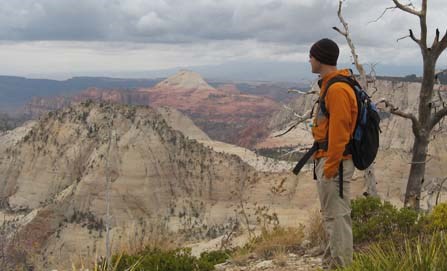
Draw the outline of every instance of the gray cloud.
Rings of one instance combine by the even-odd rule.
[[[2,1],[0,5],[0,28],[1,30],[0,39],[5,40],[16,40],[20,41],[27,40],[88,40],[103,39],[107,34],[107,24],[105,12],[100,2],[84,0],[42,1],[18,0],[20,1]]]
[[[342,48],[341,63],[350,63],[350,52],[343,37],[332,30],[332,26],[341,26],[336,14],[338,0],[129,0],[14,0],[0,2],[0,55],[3,61],[2,72],[11,71],[18,74],[27,71],[59,70],[64,69],[67,73],[74,70],[81,71],[85,69],[104,70],[112,66],[114,70],[154,69],[188,65],[205,65],[238,60],[255,60],[307,62],[307,52],[310,44],[319,38],[326,37],[335,39]],[[396,43],[397,38],[407,35],[409,27],[419,33],[418,18],[398,10],[388,11],[379,22],[369,23],[381,15],[385,8],[393,5],[391,0],[345,0],[343,14],[349,25],[352,38],[357,47],[362,62],[367,63],[403,64],[418,65],[420,58],[417,46],[409,38]],[[435,27],[439,27],[442,33],[447,29],[445,0],[429,0],[429,18],[430,42],[433,36]],[[445,55],[439,60],[442,65],[447,64]],[[414,1],[416,7],[421,0]]]
[[[176,43],[192,42],[203,40],[229,40],[252,39],[260,41],[289,42],[310,42],[317,33],[327,31],[330,27],[330,21],[317,14],[327,14],[333,10],[334,5],[327,5],[324,0],[314,1],[310,4],[299,4],[295,1],[206,1],[154,0],[149,1],[133,0],[65,0],[61,1],[47,0],[21,0],[17,1],[3,1],[0,5],[0,39],[25,41],[48,40],[116,41]]]
[[[31,41],[48,40],[149,42],[166,43],[187,43],[205,41],[234,40],[245,40],[250,39],[267,42],[307,44],[322,36],[338,37],[331,27],[340,24],[336,15],[337,0],[305,0],[301,1],[285,0],[248,0],[244,1],[232,0],[213,0],[193,1],[171,0],[17,0],[15,1],[1,1],[0,6],[0,40],[19,41]],[[406,34],[409,27],[417,28],[417,18],[397,10],[390,11],[377,23],[367,23],[378,17],[386,7],[392,6],[392,0],[368,1],[350,0],[345,2],[343,14],[350,25],[353,37],[360,46],[388,47],[399,37]],[[432,0],[429,6],[432,25],[447,29],[444,17],[447,10],[442,0]]]

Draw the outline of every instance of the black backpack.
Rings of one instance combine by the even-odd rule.
[[[325,99],[328,90],[331,85],[338,82],[343,82],[349,85],[355,93],[358,108],[358,112],[356,124],[353,137],[348,144],[346,151],[352,155],[352,159],[355,166],[358,170],[363,170],[369,167],[374,160],[377,154],[379,146],[379,134],[381,131],[379,125],[380,121],[380,117],[376,107],[367,93],[363,90],[358,82],[352,77],[343,76],[339,75],[329,80],[320,101],[320,109],[329,119],[329,112],[326,111]]]

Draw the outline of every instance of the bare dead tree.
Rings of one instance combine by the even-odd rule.
[[[339,19],[344,28],[345,29],[341,30],[337,27],[333,27],[333,29],[339,33],[343,36],[344,36],[351,50],[351,55],[352,55],[355,66],[359,73],[360,77],[360,82],[363,87],[367,87],[367,80],[365,71],[363,65],[360,63],[359,58],[357,54],[355,46],[350,36],[348,24],[347,23],[344,19],[342,15],[342,7],[344,0],[339,0],[338,12],[337,13]]]
[[[360,79],[360,83],[364,88],[368,88],[368,82],[365,70],[363,66],[360,62],[355,46],[350,36],[349,27],[342,14],[342,8],[344,0],[339,0],[338,10],[337,14],[340,21],[343,26],[343,30],[340,30],[337,26],[332,28],[343,36],[344,36],[351,50],[351,54],[353,58],[354,62],[356,68],[359,73]],[[365,195],[368,195],[376,197],[378,196],[376,186],[376,181],[374,167],[372,163],[368,168],[364,170],[364,177],[366,189]],[[372,65],[372,72],[374,67]]]
[[[425,174],[426,161],[430,139],[430,135],[433,129],[447,114],[447,108],[445,107],[439,110],[435,111],[432,105],[434,93],[435,81],[435,69],[437,60],[447,47],[447,30],[441,39],[439,29],[436,28],[435,37],[430,47],[428,44],[427,37],[427,4],[428,0],[422,0],[422,4],[419,10],[411,4],[407,5],[402,4],[399,0],[392,0],[395,5],[393,8],[398,9],[418,17],[420,25],[420,36],[416,37],[412,29],[409,29],[409,37],[419,46],[423,60],[423,73],[422,82],[419,95],[419,103],[417,117],[411,113],[401,112],[398,108],[392,107],[391,113],[412,121],[412,130],[415,138],[412,150],[412,162],[405,195],[404,205],[416,209],[420,208],[421,189]]]

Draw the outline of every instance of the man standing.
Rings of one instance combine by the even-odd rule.
[[[310,53],[310,62],[313,73],[319,74],[320,99],[316,115],[313,121],[312,134],[319,148],[314,155],[317,184],[324,226],[328,239],[328,243],[323,256],[323,266],[327,269],[346,266],[352,263],[353,245],[350,198],[350,183],[354,170],[354,166],[351,156],[347,150],[347,146],[354,132],[358,112],[355,92],[346,82],[328,82],[337,76],[352,76],[349,70],[338,70],[336,65],[339,54],[339,49],[336,43],[329,39],[322,39],[311,46]]]

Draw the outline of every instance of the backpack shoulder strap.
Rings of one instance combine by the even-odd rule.
[[[323,92],[322,96],[320,98],[320,102],[319,100],[320,105],[320,109],[325,116],[326,114],[326,117],[329,117],[329,112],[328,112],[326,107],[325,100],[327,93],[331,85],[335,83],[342,82],[347,84],[353,89],[356,84],[358,84],[355,80],[349,77],[340,75],[337,75],[329,80],[326,85],[324,89],[322,90]]]

